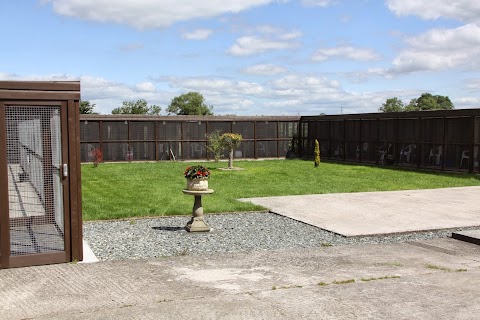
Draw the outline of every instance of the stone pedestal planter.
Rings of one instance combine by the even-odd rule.
[[[185,227],[188,232],[206,232],[210,231],[210,227],[208,225],[204,220],[203,211],[202,200],[202,196],[205,195],[211,194],[215,191],[211,189],[203,190],[190,190],[186,189],[182,192],[187,195],[194,195],[195,198],[192,213],[192,217]]]
[[[204,191],[208,190],[208,181],[209,180],[200,178],[201,179],[187,179],[187,188],[185,189],[192,191]]]

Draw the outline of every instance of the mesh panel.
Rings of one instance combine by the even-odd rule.
[[[380,126],[380,139],[382,139],[385,141],[395,141],[396,137],[395,133],[396,125],[396,120],[394,119],[388,119],[384,120],[382,119],[379,124]]]
[[[277,123],[275,122],[261,121],[257,122],[256,123],[256,138],[258,139],[262,139],[277,138]]]
[[[345,123],[345,140],[352,141],[356,141],[360,140],[360,121],[358,120],[346,120]]]
[[[182,152],[182,143],[180,142],[160,142],[157,147],[158,157],[159,160],[179,160],[183,159]]]
[[[149,161],[155,160],[155,143],[153,142],[131,142],[130,145],[131,153],[132,160],[136,160]]]
[[[424,142],[435,143],[442,143],[443,137],[444,136],[443,129],[443,119],[438,118],[435,118],[431,119],[423,119],[422,122],[422,134]]]
[[[471,118],[454,118],[452,119],[446,119],[446,139],[447,143],[468,143],[471,139]]]
[[[374,142],[372,141],[377,141],[378,137],[378,124],[377,120],[362,120],[361,123],[362,140],[365,141],[369,141]]]
[[[61,158],[61,142],[60,107],[20,107],[6,106],[6,126],[7,146],[8,150],[13,150],[20,156],[14,161],[8,161],[9,174],[8,179],[11,255],[20,255],[64,251],[64,233],[63,194],[60,174]]]
[[[103,124],[102,137],[104,141],[111,141],[128,140],[128,122],[126,121],[109,121],[107,122],[103,122]]]
[[[185,142],[183,145],[183,150],[184,158],[187,159],[202,159],[206,158],[206,143],[204,142]]]
[[[417,129],[416,120],[412,119],[400,119],[399,122],[399,135],[398,139],[399,141],[408,142],[415,142],[417,139],[418,134],[417,133]]]
[[[158,132],[157,137],[158,135],[158,140],[181,140],[182,136],[181,133],[181,123],[177,122],[168,122],[164,121],[158,123]]]
[[[93,121],[95,122],[89,121],[81,121],[80,124],[80,138],[82,142],[97,141],[101,140],[100,139],[99,132],[99,122]]]
[[[190,122],[182,123],[182,127],[184,138],[184,140],[206,140],[206,123],[204,122],[198,121],[200,122]]]
[[[297,122],[279,122],[279,131],[278,133],[280,138],[290,138],[297,134]]]
[[[241,145],[237,148],[235,153],[235,158],[254,158],[255,156],[255,152],[254,148],[255,144],[253,141],[242,141]],[[237,152],[238,151],[242,152],[241,153]]]
[[[254,139],[254,122],[245,122],[241,121],[243,122],[237,122],[233,123],[233,130],[231,130],[235,133],[241,134],[244,140],[245,139]]]
[[[261,141],[257,142],[257,155],[259,158],[266,157],[277,157],[277,142],[275,141]]]
[[[328,121],[318,121],[317,132],[317,133],[318,140],[328,140],[329,138],[329,125]]]
[[[131,121],[130,124],[130,131],[129,129],[130,140],[144,141],[147,140],[154,140],[155,138],[154,127],[155,123],[153,122],[137,122]]]
[[[100,148],[100,144],[98,143],[81,143],[81,149],[80,147],[81,157],[81,161],[84,162],[93,162],[94,160],[94,153],[93,153],[96,148]]]
[[[220,134],[224,133],[231,132],[231,122],[210,122],[209,125],[208,132],[210,133],[216,131],[214,130],[218,130],[220,133]]]
[[[330,132],[332,140],[343,140],[344,138],[344,125],[343,121],[331,121],[330,124]]]
[[[128,143],[103,143],[103,157],[104,161],[132,161],[134,154],[132,149]]]
[[[359,150],[360,150],[359,146],[357,142],[346,142],[345,145],[345,159],[348,160],[358,160],[359,158]]]
[[[281,157],[286,157],[288,152],[292,149],[292,145],[291,141],[287,140],[281,140],[280,142],[279,140],[279,145],[278,156]]]

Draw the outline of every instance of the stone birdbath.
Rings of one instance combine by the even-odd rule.
[[[202,201],[202,196],[211,194],[215,191],[208,188],[208,179],[210,176],[210,171],[205,167],[201,165],[194,165],[186,168],[184,175],[187,180],[187,185],[183,192],[185,195],[194,195],[194,204],[192,212],[192,217],[185,227],[188,232],[206,232],[210,231],[210,228],[204,220]]]
[[[210,231],[210,228],[204,219],[202,201],[202,196],[211,194],[215,191],[211,189],[203,190],[193,190],[183,189],[183,193],[187,195],[193,195],[195,199],[192,212],[192,217],[185,227],[188,232],[206,232]]]

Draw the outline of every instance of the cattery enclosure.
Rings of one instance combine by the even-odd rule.
[[[382,113],[312,116],[305,116],[301,118],[299,126],[299,151],[302,156],[312,156],[315,138],[319,141],[321,149],[321,158],[329,160],[409,167],[436,170],[442,170],[466,172],[480,172],[479,160],[480,138],[480,109],[460,109],[458,110],[446,110]]]
[[[0,81],[0,256],[0,267],[5,268],[65,262],[82,259],[82,250],[79,139],[79,114],[80,82],[32,82]]]

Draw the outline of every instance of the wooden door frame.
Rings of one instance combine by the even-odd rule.
[[[5,106],[60,106],[62,162],[68,164],[68,178],[62,177],[64,214],[64,251],[56,253],[33,254],[18,256],[10,256],[10,231],[8,189],[8,179],[1,179],[0,184],[0,268],[4,268],[39,265],[72,261],[79,261],[83,259],[81,204],[80,132],[79,119],[80,93],[80,85],[78,81],[66,82],[42,82],[0,81],[0,127],[5,128],[6,123]],[[5,150],[4,154],[0,156],[0,175],[8,174],[8,164],[6,152],[6,130],[0,130],[0,150]]]

